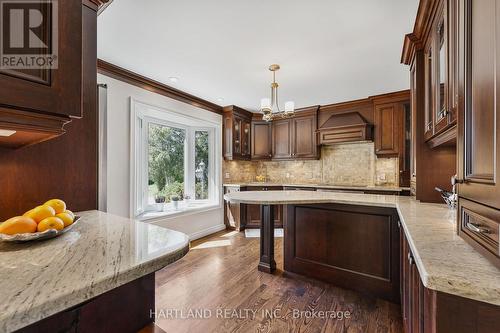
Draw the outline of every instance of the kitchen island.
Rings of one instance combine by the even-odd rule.
[[[17,244],[11,243],[0,243],[0,332],[23,331],[69,331],[73,330],[95,332],[129,331],[134,332],[153,321],[149,312],[154,309],[154,272],[182,258],[189,251],[189,240],[185,234],[153,225],[97,211],[87,211],[76,214],[82,218],[72,230],[56,238],[44,241]]]
[[[265,272],[273,272],[276,266],[274,259],[273,205],[286,205],[284,216],[284,271],[325,280],[341,287],[357,290],[378,297],[401,303],[405,319],[409,310],[417,312],[412,318],[414,324],[424,323],[438,332],[470,332],[472,325],[482,325],[492,330],[477,330],[477,332],[496,332],[500,324],[500,270],[477,252],[456,234],[456,210],[449,209],[446,205],[421,203],[410,197],[399,196],[301,191],[230,192],[224,196],[226,201],[237,203],[261,205],[262,214],[261,233],[261,256],[258,269]]]

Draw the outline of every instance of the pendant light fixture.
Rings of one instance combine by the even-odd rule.
[[[271,98],[261,98],[261,106],[260,110],[263,115],[263,120],[267,121],[271,121],[276,118],[285,118],[290,117],[294,115],[294,110],[295,106],[293,101],[289,101],[285,102],[284,109],[283,111],[279,108],[278,90],[279,85],[276,81],[276,73],[280,68],[279,64],[274,64],[269,66],[269,70],[273,73],[273,81],[271,84]]]

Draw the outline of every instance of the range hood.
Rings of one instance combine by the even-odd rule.
[[[329,119],[324,122],[318,130],[320,144],[325,145],[345,142],[372,141],[373,125],[368,123],[357,111],[343,113],[332,114]]]

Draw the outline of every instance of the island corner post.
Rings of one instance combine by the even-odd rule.
[[[268,204],[262,204],[261,207],[260,245],[260,260],[258,266],[258,270],[264,272],[269,273],[273,273],[276,269],[276,263],[274,257],[274,211],[272,205]]]

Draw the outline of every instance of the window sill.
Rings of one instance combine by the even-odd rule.
[[[156,211],[149,211],[141,214],[136,217],[137,220],[142,221],[151,221],[182,216],[188,216],[186,215],[196,214],[213,210],[222,208],[221,204],[215,203],[207,203],[207,204],[194,207],[183,207],[176,210],[158,212]]]

